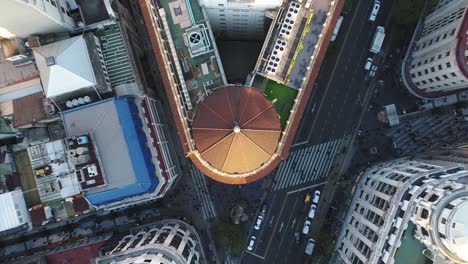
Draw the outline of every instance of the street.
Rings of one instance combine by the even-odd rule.
[[[333,188],[346,161],[353,155],[348,155],[361,120],[376,119],[374,112],[368,111],[367,105],[371,99],[376,85],[376,79],[370,79],[364,68],[365,60],[371,55],[368,50],[376,25],[383,25],[391,7],[389,4],[383,4],[377,20],[373,24],[366,21],[373,1],[355,1],[353,9],[345,18],[337,38],[332,47],[336,54],[329,53],[322,64],[320,71],[294,144],[287,160],[282,162],[270,183],[264,183],[272,190],[265,195],[264,201],[271,207],[259,231],[253,229],[254,219],[246,243],[250,241],[252,234],[257,238],[252,251],[245,250],[241,263],[309,263],[317,258],[319,254],[309,257],[304,252],[306,241],[311,237],[316,239],[332,201]],[[301,233],[310,205],[304,203],[305,193],[312,193],[317,188],[322,190],[322,197],[308,236]],[[301,235],[300,245],[296,245],[294,235],[298,231]],[[374,59],[377,63],[382,60],[381,55],[375,55]],[[320,245],[315,248],[315,254],[324,247]]]

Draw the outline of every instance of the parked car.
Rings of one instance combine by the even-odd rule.
[[[263,216],[265,216],[267,211],[267,204],[263,204],[263,206],[262,206],[260,214]]]
[[[364,66],[364,68],[366,71],[370,70],[371,66],[372,66],[373,60],[372,58],[368,57]]]
[[[316,205],[317,204],[312,204],[309,211],[308,216],[310,219],[313,219],[315,215]]]
[[[250,241],[249,242],[247,249],[247,250],[251,251],[253,250],[253,246],[254,246],[256,241],[256,237],[254,236],[252,236]]]
[[[313,200],[313,203],[317,204],[319,201],[321,192],[318,190],[317,189],[314,193],[314,196],[312,202]]]
[[[256,224],[255,223],[254,228],[255,230],[259,230],[261,225],[263,221],[263,217],[264,216],[260,215],[257,217]]]
[[[377,71],[377,65],[372,65],[371,70],[370,68],[369,75],[370,77],[374,77]]]
[[[315,240],[312,238],[310,238],[307,243],[306,245],[305,252],[308,255],[312,255],[314,248],[315,244]]]
[[[306,203],[310,202],[311,198],[311,196],[308,192],[305,197],[304,203],[305,202]]]
[[[300,243],[300,236],[299,232],[295,232],[294,234],[295,242],[298,246]]]
[[[381,1],[376,0],[375,2],[374,0],[374,5],[373,5],[371,13],[368,20],[372,22],[374,22],[376,18],[380,8],[381,3],[379,2]]]
[[[306,220],[303,227],[302,232],[302,233],[307,235],[309,233],[309,229],[311,224],[311,221],[310,220]]]

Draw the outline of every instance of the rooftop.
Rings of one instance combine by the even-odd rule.
[[[209,165],[205,169],[215,169],[235,177],[240,174],[252,171],[261,167],[271,159],[277,148],[281,133],[281,129],[278,115],[272,104],[265,96],[255,89],[243,86],[230,86],[225,88],[217,89],[201,103],[199,104],[193,121],[192,132],[196,147],[201,156]],[[229,175],[225,175],[226,181],[229,181]]]
[[[168,0],[161,0],[160,3],[165,12],[160,14],[166,19],[169,31],[175,50],[176,56],[180,63],[182,72],[184,79],[182,81],[188,92],[190,102],[185,104],[190,111],[206,95],[208,89],[219,87],[224,85],[222,66],[219,64],[218,55],[215,51],[215,43],[200,6],[197,0],[176,0],[172,1]],[[186,105],[194,105],[189,107]]]
[[[13,100],[13,111],[14,113],[13,118],[13,122],[15,127],[19,127],[30,124],[34,124],[36,122],[41,120],[45,117],[43,99],[43,92],[39,92],[29,95]]]
[[[53,97],[79,90],[83,88],[91,87],[97,84],[96,78],[94,74],[87,45],[83,35],[82,35],[56,42],[43,46],[33,48],[34,55],[44,89],[47,97]]]
[[[119,24],[112,24],[114,25],[104,26],[104,28],[97,31],[96,34],[100,35],[100,39],[104,58],[110,82],[112,87],[114,87],[121,84],[134,82],[135,78],[133,72],[132,66],[130,63],[124,41],[121,30]]]
[[[159,181],[155,174],[155,167],[152,161],[152,155],[147,147],[145,134],[141,131],[142,123],[138,117],[139,111],[133,97],[112,98],[76,108],[63,112],[63,118],[66,134],[70,137],[78,137],[84,134],[89,134],[97,152],[106,183],[105,185],[89,189],[85,194],[86,198],[94,205],[99,206],[131,197],[153,192],[158,187]]]
[[[86,25],[90,25],[107,20],[110,18],[108,11],[104,2],[107,1],[108,3],[111,1],[105,0],[76,0],[76,1],[80,8],[83,20]]]

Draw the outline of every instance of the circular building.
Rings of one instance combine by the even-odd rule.
[[[208,176],[224,183],[243,183],[255,180],[264,175],[258,173],[268,168],[272,160],[277,157],[276,152],[281,134],[281,127],[279,117],[272,103],[261,93],[255,89],[244,86],[230,86],[216,90],[199,104],[192,123],[192,134],[197,152],[190,156],[194,162],[201,171]]]
[[[133,229],[131,233],[121,239],[115,247],[102,250],[105,254],[93,261],[97,264],[117,264],[140,263],[177,264],[197,264],[208,263],[204,253],[200,238],[196,230],[190,225],[183,221],[175,219],[166,219],[150,225],[143,226]]]

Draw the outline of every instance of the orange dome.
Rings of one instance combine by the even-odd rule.
[[[217,170],[229,174],[236,175],[249,172],[259,168],[269,160],[277,149],[281,133],[281,127],[279,117],[272,103],[262,94],[258,90],[244,86],[230,86],[216,90],[199,104],[192,124],[192,133],[196,148],[204,160]]]

